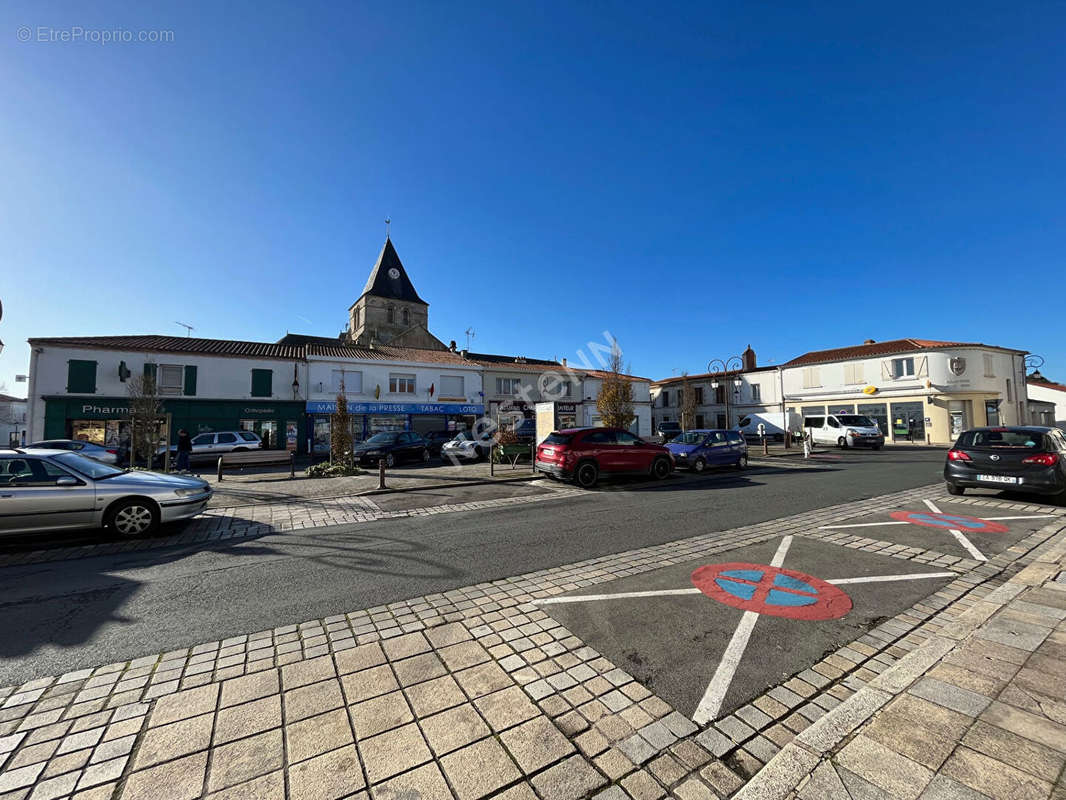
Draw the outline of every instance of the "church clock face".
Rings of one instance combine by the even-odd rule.
[[[400,276],[400,272],[396,267],[390,268],[388,272],[388,276],[392,279],[398,279]]]

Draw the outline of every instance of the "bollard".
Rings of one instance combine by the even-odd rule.
[[[378,463],[379,471],[379,484],[378,489],[383,490],[387,488],[385,481],[385,462],[383,458],[381,458]]]
[[[220,456],[217,463],[217,481],[220,482],[223,480],[223,460],[222,456]]]
[[[494,446],[489,448],[488,458],[490,465],[490,477],[494,477],[495,450]]]
[[[763,450],[763,456],[768,455],[768,442],[767,438],[763,435],[763,442],[762,440]]]

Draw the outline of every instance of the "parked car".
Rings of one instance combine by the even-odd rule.
[[[124,448],[112,447],[106,447],[87,441],[63,439],[39,441],[27,445],[22,449],[35,450],[39,449],[58,450],[64,450],[79,453],[107,464],[117,464],[124,460]]]
[[[430,452],[423,437],[418,433],[407,431],[400,432],[383,432],[377,433],[355,447],[352,453],[359,464],[376,464],[383,460],[388,468],[404,461],[429,461]]]
[[[866,446],[878,451],[884,444],[884,435],[876,422],[864,415],[856,414],[830,414],[804,417],[803,429],[811,433],[813,443],[818,444],[834,445],[843,448],[858,446]]]
[[[1066,434],[1054,427],[1021,426],[1017,427],[985,427],[964,431],[947,455],[944,472],[948,494],[963,495],[967,488],[981,488],[1004,489],[1044,495],[1061,495],[1066,492]]]
[[[239,452],[258,449],[262,448],[262,442],[259,436],[253,432],[244,430],[236,431],[207,432],[191,437],[192,450],[190,454],[190,460],[207,460],[215,458],[222,453],[231,452]],[[161,466],[166,448],[159,447],[154,461]],[[170,446],[170,458],[172,464],[177,457],[177,444]]]
[[[459,460],[480,460],[486,457],[493,447],[493,436],[488,433],[477,434],[464,431],[455,436],[452,440],[445,443],[442,448],[441,453],[442,457]]]
[[[644,441],[627,430],[601,427],[558,430],[553,432],[537,448],[534,470],[555,478],[572,481],[584,488],[590,488],[596,484],[601,474],[647,474],[657,479],[665,479],[673,471],[673,458],[666,447]]]
[[[686,431],[665,446],[673,455],[676,468],[686,468],[696,472],[702,472],[709,466],[732,466],[738,469],[744,469],[748,463],[748,448],[743,436],[737,431],[711,429]]]
[[[748,414],[742,418],[736,427],[742,435],[749,438],[759,438],[759,424],[763,425],[764,433],[768,439],[783,440],[785,432],[797,432],[803,427],[803,419],[798,413],[786,411],[787,412],[761,412]]]
[[[0,491],[3,513],[0,517],[0,533],[17,533],[58,529],[105,527],[119,535],[132,536],[150,533],[163,523],[195,516],[205,508],[213,493],[209,485],[199,478],[167,475],[153,472],[122,470],[69,450],[0,450]]]
[[[658,428],[658,434],[661,438],[663,444],[670,442],[677,436],[682,433],[681,425],[677,422],[670,422],[664,421],[659,423]]]
[[[427,448],[430,452],[431,456],[440,456],[443,445],[447,442],[452,440],[456,435],[454,431],[439,430],[441,431],[432,431],[422,434]]]

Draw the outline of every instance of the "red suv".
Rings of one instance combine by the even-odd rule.
[[[573,481],[585,489],[595,485],[601,473],[650,475],[657,479],[667,478],[673,468],[673,459],[669,450],[662,446],[646,442],[624,429],[596,427],[562,430],[551,433],[537,448],[534,470],[556,478]]]

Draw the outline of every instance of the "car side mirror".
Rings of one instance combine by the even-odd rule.
[[[79,485],[79,481],[72,476],[62,476],[57,478],[55,482],[55,486],[74,486]]]

